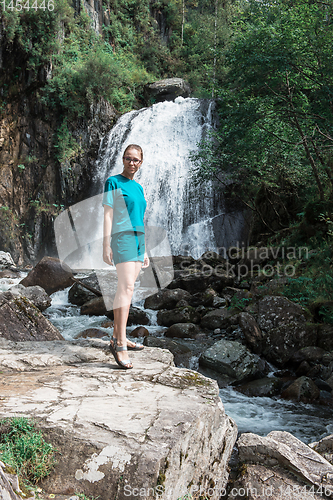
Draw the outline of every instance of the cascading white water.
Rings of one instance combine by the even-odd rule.
[[[216,247],[212,218],[223,211],[221,196],[217,196],[211,184],[207,183],[196,191],[191,180],[191,168],[190,153],[198,151],[198,144],[214,126],[214,101],[178,97],[174,102],[163,102],[141,110],[129,112],[121,117],[101,146],[95,176],[95,184],[101,193],[106,177],[122,172],[122,155],[126,145],[133,143],[142,146],[144,153],[144,162],[135,178],[143,187],[148,205],[145,222],[148,226],[163,227],[167,232],[172,254],[185,254],[184,250],[197,258],[205,251]]]

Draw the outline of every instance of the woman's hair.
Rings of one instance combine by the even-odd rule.
[[[143,151],[141,147],[141,146],[135,144],[131,144],[127,146],[123,154],[123,158],[125,156],[126,152],[130,149],[135,149],[140,152],[141,156],[141,162],[143,159]]]

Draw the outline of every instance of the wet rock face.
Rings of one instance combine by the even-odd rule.
[[[53,221],[59,207],[59,202],[71,205],[89,196],[93,180],[94,170],[101,138],[112,128],[117,116],[115,109],[102,99],[92,105],[84,118],[69,123],[69,132],[77,144],[80,151],[72,160],[60,164],[55,158],[54,151],[56,132],[59,128],[62,118],[40,103],[35,91],[26,82],[28,72],[23,64],[19,80],[18,99],[5,105],[2,116],[0,135],[0,160],[1,170],[0,205],[7,209],[0,211],[0,248],[10,252],[16,264],[34,263],[44,255],[57,255],[54,237]],[[5,71],[10,79],[13,69],[18,65],[12,62],[22,55],[6,49],[12,45],[3,43],[2,60]],[[47,82],[45,67],[40,72],[41,77],[37,87],[42,86]],[[103,14],[102,1],[99,0],[100,13]]]
[[[237,434],[236,425],[225,415],[216,382],[190,370],[174,367],[171,353],[165,350],[150,348],[131,353],[134,370],[120,371],[107,350],[108,343],[101,340],[81,340],[73,342],[25,342],[18,344],[2,341],[0,353],[0,368],[6,375],[0,379],[0,416],[8,417],[28,414],[37,417],[46,439],[57,447],[59,458],[55,470],[40,484],[47,494],[65,494],[69,491],[84,491],[86,495],[106,499],[116,498],[123,500],[136,497],[133,492],[135,488],[146,488],[145,500],[156,499],[159,485],[162,498],[171,499],[185,496],[189,484],[206,488],[215,483],[217,490],[226,486],[228,475],[227,465]],[[217,493],[212,499],[219,500]]]
[[[257,355],[253,354],[244,346],[238,342],[234,341],[221,340],[208,349],[200,356],[199,361],[201,365],[215,370],[231,377],[235,380],[241,380],[252,377],[265,370],[265,363]]]
[[[160,310],[157,315],[157,321],[159,325],[167,326],[169,327],[174,324],[179,323],[198,323],[200,320],[200,315],[193,308],[189,306],[190,307],[179,308],[171,310]]]
[[[90,18],[92,22],[92,26],[96,33],[102,35],[103,31],[103,24],[109,27],[110,23],[110,9],[103,9],[103,4],[102,0],[84,0],[83,5]],[[82,9],[82,3],[78,0],[73,0],[72,5],[78,14]]]
[[[144,307],[150,309],[154,310],[167,309],[173,309],[177,304],[181,300],[187,300],[191,299],[191,295],[188,291],[181,289],[172,289],[174,290],[167,289],[163,289],[157,293],[146,298],[144,305]]]
[[[311,402],[319,398],[320,391],[316,384],[308,377],[302,376],[297,379],[286,389],[281,393],[282,398],[295,400],[305,402]]]
[[[19,284],[10,288],[9,290],[13,295],[25,297],[29,299],[41,312],[47,309],[51,304],[51,299],[48,295],[43,288],[37,285],[28,287]]]
[[[61,263],[59,259],[45,256],[20,283],[26,287],[37,285],[43,288],[49,295],[59,290],[65,289],[73,283],[71,269],[63,263]]]
[[[310,487],[304,489],[304,485],[313,485],[316,491],[322,487],[321,498],[325,489],[333,494],[333,466],[318,453],[302,442],[287,432],[273,431],[265,437],[258,436],[251,433],[246,433],[242,434],[238,441],[239,457],[241,462],[253,464],[261,465],[257,471],[253,470],[249,477],[240,478],[241,484],[250,486],[249,481],[257,476],[257,480],[259,479],[256,472],[261,470],[261,478],[273,479],[273,483],[267,482],[274,489],[272,493],[255,497],[264,499],[269,497],[281,499],[288,498],[287,486],[289,483],[290,472],[297,476],[293,481],[302,493],[302,498],[318,498],[313,496],[306,496],[306,492]],[[276,480],[273,470],[278,469],[278,474]],[[297,498],[292,495],[292,488],[290,498]],[[256,491],[262,493],[262,488]],[[254,495],[248,498],[254,498]]]
[[[171,78],[163,80],[154,82],[154,83],[145,85],[144,89],[144,93],[146,101],[149,102],[152,98],[155,102],[172,101],[176,98],[180,96],[185,98],[190,96],[190,88],[187,82],[180,78]]]
[[[41,341],[42,340],[60,340],[64,338],[57,329],[40,311],[28,298],[14,295],[10,292],[5,292],[0,294],[0,338],[21,342],[29,340]]]

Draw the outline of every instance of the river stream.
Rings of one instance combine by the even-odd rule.
[[[265,435],[274,430],[288,431],[305,443],[316,441],[325,436],[333,433],[332,409],[325,407],[288,401],[276,398],[262,397],[248,397],[238,392],[233,387],[229,386],[220,390],[220,395],[227,414],[234,419],[238,427],[239,432],[253,432],[260,435]],[[52,305],[45,313],[50,320],[60,331],[64,337],[69,340],[75,338],[77,334],[85,329],[95,327],[99,328],[102,323],[108,319],[106,316],[80,316],[79,309],[68,302],[68,290],[53,294]],[[148,311],[152,325],[147,325],[150,335],[161,336],[166,329],[156,324],[156,311]],[[127,329],[129,338],[130,333],[137,325],[133,325]],[[143,307],[142,302],[136,302],[135,307]],[[105,329],[106,336],[110,335],[110,329]],[[193,366],[197,365],[194,359]]]
[[[235,420],[239,433],[252,432],[263,436],[274,430],[288,431],[305,443],[316,441],[333,432],[332,409],[326,407],[282,400],[277,398],[261,397],[248,397],[238,392],[233,387],[229,386],[220,390],[220,396],[227,414]],[[52,297],[52,304],[43,314],[57,327],[66,340],[72,340],[81,332],[88,328],[101,328],[101,324],[109,318],[105,316],[92,316],[80,315],[80,308],[68,302],[68,289],[54,293]],[[162,336],[165,329],[156,323],[156,311],[147,311],[150,317],[151,325],[146,326],[151,336]],[[0,291],[6,290],[21,280],[22,276],[18,279],[0,279]],[[132,325],[127,331],[130,339],[130,333],[137,325]],[[106,339],[112,331],[105,328]],[[135,303],[135,307],[143,307],[142,302]],[[193,360],[193,367],[197,366],[197,360]]]

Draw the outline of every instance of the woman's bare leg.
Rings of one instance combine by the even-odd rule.
[[[113,305],[114,313],[114,330],[113,334],[116,339],[119,346],[127,346],[126,335],[126,328],[130,306],[133,294],[135,282],[143,263],[139,261],[131,261],[117,264],[116,267],[118,279],[118,283]],[[127,351],[118,351],[118,356],[121,361],[124,361],[128,359]]]

